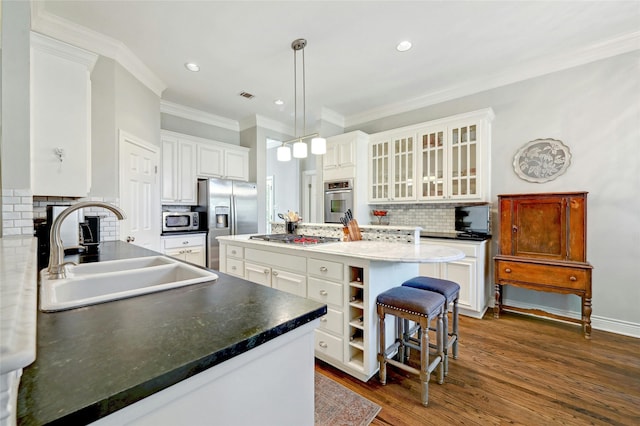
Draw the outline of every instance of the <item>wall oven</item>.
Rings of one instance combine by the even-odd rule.
[[[324,219],[324,223],[340,223],[340,218],[343,217],[348,209],[353,210],[353,180],[351,179],[329,182],[325,182],[324,187],[324,208],[325,212]]]
[[[163,232],[182,231],[194,231],[199,229],[199,212],[162,212],[162,220]]]

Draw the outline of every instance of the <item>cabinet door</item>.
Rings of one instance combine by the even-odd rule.
[[[323,157],[323,169],[333,169],[339,167],[339,156],[340,154],[339,143],[327,141],[327,149],[325,154]]]
[[[197,188],[196,165],[196,143],[180,141],[178,145],[179,171],[179,177],[178,181],[179,189],[179,201],[186,204],[193,204],[197,203]]]
[[[224,157],[225,174],[228,179],[247,181],[249,180],[248,159],[248,152],[231,150],[225,150]]]
[[[449,191],[451,198],[460,199],[477,198],[480,190],[479,179],[478,143],[479,125],[475,123],[462,125],[449,126],[449,137],[450,159],[448,164],[449,168],[450,187]]]
[[[477,300],[477,282],[476,277],[477,263],[477,259],[473,258],[467,258],[460,260],[441,264],[441,278],[455,282],[460,285],[459,302],[459,306],[476,311],[484,307],[480,306],[481,302]]]
[[[296,274],[278,269],[273,269],[271,273],[272,275],[272,287],[283,291],[303,297],[307,296],[306,276]]]
[[[222,177],[224,173],[223,169],[224,165],[223,158],[224,153],[222,148],[215,146],[211,146],[203,144],[198,144],[197,173],[198,176],[209,177]]]
[[[206,251],[204,247],[191,247],[185,250],[185,261],[201,266],[206,267],[206,254],[205,256]]]
[[[271,287],[271,268],[267,267],[267,266],[245,262],[245,272],[244,276],[246,280],[269,287]]]
[[[354,141],[345,141],[341,142],[337,145],[338,155],[338,163],[340,167],[346,167],[355,165]]]
[[[369,147],[370,162],[369,179],[369,198],[371,202],[390,201],[391,194],[389,190],[390,180],[390,173],[391,143],[389,139],[372,142]]]
[[[162,189],[161,187],[162,194],[161,198],[163,202],[174,202],[178,201],[178,187],[177,183],[178,179],[178,139],[162,136]]]
[[[393,201],[412,200],[416,199],[415,186],[415,163],[414,159],[415,145],[415,136],[413,134],[394,137],[392,144],[393,160],[391,168],[393,172],[392,178],[393,184],[392,197]]]
[[[419,186],[418,191],[418,198],[427,200],[432,199],[442,199],[447,197],[446,186],[447,181],[445,177],[446,155],[447,154],[445,137],[446,133],[446,128],[434,128],[432,129],[426,129],[418,132],[418,182]]]

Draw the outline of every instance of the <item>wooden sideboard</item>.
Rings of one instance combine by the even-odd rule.
[[[511,310],[540,315],[582,324],[585,338],[589,339],[591,335],[592,266],[586,261],[586,212],[587,192],[567,192],[561,193],[519,194],[499,195],[499,254],[494,257],[495,267],[495,298],[494,317],[499,318],[501,310]],[[580,319],[554,314],[537,309],[529,309],[502,304],[502,285],[507,285],[540,291],[578,295],[582,300],[582,314]]]

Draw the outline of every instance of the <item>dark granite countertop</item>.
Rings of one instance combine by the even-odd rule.
[[[326,314],[326,305],[217,272],[218,280],[92,306],[54,313],[38,312],[36,361],[24,369],[18,396],[18,425],[65,424],[87,424],[152,394],[234,357]],[[65,259],[87,262],[154,255],[158,253],[122,242],[105,242],[96,256],[69,256]]]
[[[443,232],[421,231],[420,236],[427,239],[447,239],[465,241],[483,241],[491,239],[492,236],[487,234],[467,234],[454,231],[448,232]]]

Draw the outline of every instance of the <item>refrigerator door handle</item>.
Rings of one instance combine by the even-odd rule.
[[[231,218],[231,222],[230,227],[231,227],[230,234],[232,235],[236,235],[237,231],[237,226],[236,222],[237,218],[236,212],[237,208],[236,203],[236,198],[233,194],[231,197],[231,210],[230,214]]]

